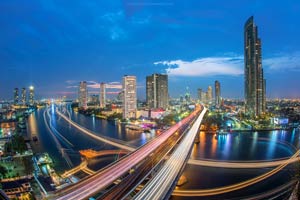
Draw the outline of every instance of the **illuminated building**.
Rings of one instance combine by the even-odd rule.
[[[31,86],[29,88],[29,105],[34,105],[34,88],[35,87]]]
[[[149,108],[160,108],[167,109],[168,105],[168,75],[160,74],[152,74],[151,76],[147,76],[146,79],[146,98],[147,104]]]
[[[26,105],[26,88],[22,88],[21,101],[22,105]]]
[[[213,94],[212,87],[210,86],[208,86],[207,93],[207,103],[211,103],[212,102]]]
[[[198,99],[201,103],[203,101],[202,96],[202,89],[200,88],[199,87],[197,91],[198,97]]]
[[[244,68],[245,84],[244,82],[245,90],[245,112],[252,116],[257,116],[265,112],[265,92],[266,82],[264,78],[262,64],[261,45],[261,41],[258,37],[258,29],[254,22],[253,16],[251,16],[245,24],[244,29],[244,60],[245,64]]]
[[[105,83],[100,83],[100,108],[105,108],[106,104],[106,87]]]
[[[16,106],[19,102],[19,90],[20,89],[16,88],[14,90],[14,103]]]
[[[220,82],[216,80],[215,83],[215,104],[217,108],[219,108],[221,104],[221,87]]]
[[[79,85],[78,97],[79,103],[79,108],[87,109],[87,101],[88,95],[87,86],[87,82],[85,81],[81,81]]]
[[[124,119],[129,118],[136,118],[137,104],[136,84],[136,78],[135,76],[131,76],[125,75],[123,78],[123,117]]]

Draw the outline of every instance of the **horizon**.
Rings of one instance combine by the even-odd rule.
[[[221,84],[221,94],[222,98],[239,99],[244,99],[244,43],[243,34],[245,21],[252,15],[258,28],[258,34],[262,41],[262,52],[263,66],[267,83],[267,99],[286,98],[291,99],[300,98],[298,86],[300,82],[300,41],[297,37],[300,33],[300,22],[296,19],[300,18],[300,2],[272,2],[272,5],[259,1],[247,1],[242,3],[238,1],[222,2],[202,2],[192,1],[185,3],[178,1],[169,1],[158,3],[151,1],[135,4],[130,1],[125,0],[116,2],[93,2],[83,3],[79,1],[73,1],[71,5],[58,1],[36,1],[23,3],[19,2],[4,1],[0,2],[0,24],[2,28],[0,35],[0,62],[3,76],[0,80],[0,99],[13,99],[13,89],[34,86],[37,99],[65,96],[73,98],[77,96],[77,87],[80,81],[87,81],[89,85],[89,91],[99,91],[98,82],[111,83],[108,92],[113,93],[118,92],[123,75],[128,74],[137,76],[138,95],[139,99],[145,99],[145,82],[146,76],[156,73],[167,73],[169,77],[169,95],[174,98],[178,97],[185,92],[188,86],[192,97],[196,97],[198,87],[206,91],[208,86],[214,86],[214,81],[218,80]]]

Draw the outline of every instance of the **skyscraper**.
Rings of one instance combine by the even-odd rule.
[[[79,108],[87,109],[87,101],[88,95],[87,86],[87,82],[85,81],[81,81],[79,85],[78,97],[79,103]]]
[[[105,108],[106,104],[106,87],[105,83],[101,82],[103,83],[100,83],[100,106],[101,108]]]
[[[14,90],[14,103],[15,105],[18,104],[19,100],[19,90],[20,89],[16,88]]]
[[[149,108],[161,108],[166,109],[168,106],[168,76],[163,74],[152,74],[151,76],[147,76],[146,79],[146,98],[147,104]]]
[[[261,45],[261,41],[258,37],[258,29],[254,22],[253,15],[246,22],[244,28],[244,59],[245,65],[244,69],[245,83],[245,111],[252,116],[257,116],[265,112],[265,91],[266,82],[264,78],[262,64]]]
[[[32,105],[34,104],[34,88],[35,87],[31,86],[29,88],[29,104]]]
[[[208,86],[207,93],[207,103],[211,103],[212,101],[213,95],[212,86]]]
[[[26,88],[22,88],[22,92],[21,101],[22,105],[26,105]]]
[[[136,78],[135,76],[131,76],[125,75],[123,78],[123,93],[124,91],[123,98],[123,117],[124,119],[129,118],[136,118],[137,103],[136,84]]]
[[[202,89],[200,88],[199,87],[197,91],[198,97],[198,99],[201,103],[203,101],[202,96]]]
[[[216,80],[215,83],[215,104],[217,108],[219,108],[221,104],[221,89],[220,82]]]

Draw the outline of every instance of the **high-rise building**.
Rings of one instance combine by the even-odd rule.
[[[168,76],[163,74],[152,74],[151,76],[147,76],[146,79],[146,98],[147,104],[149,108],[160,108],[167,109],[168,105]]]
[[[212,86],[208,86],[207,93],[207,103],[211,103],[212,102],[213,94]]]
[[[21,101],[22,105],[26,105],[26,88],[22,88],[22,92]]]
[[[199,87],[197,91],[198,97],[198,99],[201,103],[203,101],[202,96],[202,89],[200,88]]]
[[[261,41],[258,37],[258,29],[254,22],[253,15],[246,22],[244,28],[244,60],[245,64],[244,68],[245,84],[244,82],[245,90],[245,112],[252,116],[257,116],[265,112],[265,90],[266,82],[264,78],[262,64]]]
[[[219,108],[221,104],[221,89],[220,82],[216,80],[215,83],[215,104],[217,108]]]
[[[34,105],[34,95],[35,97],[34,92],[34,88],[35,87],[31,86],[29,88],[29,103],[30,105]]]
[[[124,91],[123,98],[123,117],[124,119],[129,118],[136,118],[137,104],[136,84],[136,78],[135,76],[131,76],[125,75],[123,78],[123,93]]]
[[[19,90],[20,89],[16,88],[14,90],[14,104],[18,104],[19,102]]]
[[[81,81],[79,85],[78,97],[79,103],[79,108],[87,109],[87,101],[88,95],[87,86],[87,82],[85,81]]]
[[[100,82],[100,108],[105,108],[106,104],[106,84],[102,82],[101,84]]]

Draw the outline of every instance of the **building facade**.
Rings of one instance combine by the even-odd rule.
[[[88,92],[87,89],[87,83],[86,81],[82,81],[79,83],[78,98],[79,104],[79,108],[87,109]]]
[[[168,94],[168,75],[162,74],[152,74],[151,76],[147,76],[146,79],[146,98],[147,104],[149,108],[160,108],[167,109],[169,104],[168,101],[169,101]]]
[[[35,87],[31,86],[29,88],[29,105],[34,105],[34,99],[35,95],[34,92],[34,88]]]
[[[244,74],[245,98],[245,112],[251,116],[256,116],[260,115],[265,112],[265,103],[266,81],[264,78],[262,63],[261,41],[258,37],[258,29],[254,22],[253,15],[246,22],[244,28]]]
[[[208,86],[207,93],[207,103],[211,103],[213,98],[213,93],[212,86]]]
[[[19,102],[19,90],[20,89],[16,88],[14,90],[14,103],[16,106]]]
[[[220,82],[216,80],[215,83],[215,104],[217,108],[220,108],[221,104],[221,87]]]
[[[203,101],[202,96],[203,91],[201,90],[203,89],[199,88],[197,90],[198,99],[201,103]]]
[[[26,100],[27,102],[26,97],[26,88],[22,88],[22,90],[21,101],[22,105],[26,105]]]
[[[123,106],[123,117],[124,119],[129,118],[136,118],[137,107],[137,103],[136,78],[135,76],[131,76],[125,75],[123,78],[123,84],[122,82],[123,90],[123,102],[122,100]]]
[[[100,108],[105,108],[106,106],[106,84],[102,82],[101,84],[100,82]]]

